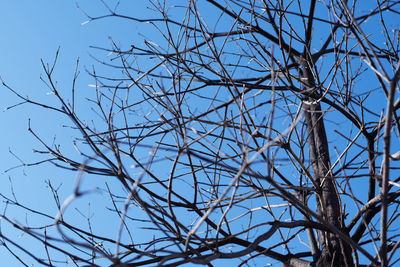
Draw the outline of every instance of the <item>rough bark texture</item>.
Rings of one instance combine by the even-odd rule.
[[[344,230],[340,205],[340,200],[335,187],[335,182],[330,169],[330,160],[328,144],[320,102],[307,97],[304,103],[305,118],[308,136],[309,152],[313,174],[313,178],[320,187],[319,189],[317,202],[318,212],[326,221],[336,227],[337,229]],[[319,230],[319,241],[322,247],[321,253],[316,265],[319,266],[354,266],[352,258],[352,251],[350,246],[344,243],[335,236]],[[315,83],[309,67],[311,62],[304,62],[302,65],[302,80],[307,93],[314,93]]]
[[[282,265],[280,266],[283,267],[310,267],[314,266],[308,261],[306,261],[298,259],[293,259],[289,260]]]

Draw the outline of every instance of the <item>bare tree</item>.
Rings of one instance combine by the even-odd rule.
[[[88,123],[75,106],[75,87],[70,98],[58,88],[53,73],[57,58],[49,65],[43,64],[48,86],[61,104],[61,108],[25,97],[3,82],[6,87],[25,102],[69,117],[77,134],[73,144],[80,155],[66,155],[58,145],[47,144],[33,128],[28,129],[45,148],[45,162],[77,172],[77,183],[72,195],[65,200],[57,198],[57,190],[51,187],[60,208],[54,222],[43,229],[57,228],[53,235],[15,223],[4,213],[2,218],[44,245],[46,256],[30,255],[37,261],[50,266],[60,253],[76,264],[102,265],[106,263],[123,266],[198,264],[213,266],[215,260],[226,259],[237,265],[275,264],[286,266],[394,266],[400,262],[399,212],[400,178],[396,162],[400,128],[397,111],[400,107],[398,83],[400,77],[399,44],[400,1],[332,1],[206,0],[171,1],[150,0],[147,5],[155,17],[134,17],[126,10],[103,3],[106,13],[95,18],[85,9],[89,24],[108,17],[127,20],[135,25],[150,25],[157,36],[152,39],[145,37],[142,44],[119,44],[116,39],[110,48],[93,48],[109,53],[111,60],[96,59],[107,68],[104,75],[93,69],[88,73],[93,77],[95,96],[86,102],[95,107],[95,118]],[[116,236],[86,230],[80,225],[72,225],[68,208],[77,198],[90,199],[91,194],[81,188],[81,182],[90,174],[109,177],[106,184],[95,184],[107,192],[110,203],[106,208],[120,223],[108,226],[117,232]],[[27,206],[4,196],[10,204],[35,213]],[[4,243],[18,244],[2,232]],[[29,253],[29,246],[19,245],[23,253]],[[50,214],[40,213],[43,217],[54,218]],[[92,220],[91,225],[106,223]]]

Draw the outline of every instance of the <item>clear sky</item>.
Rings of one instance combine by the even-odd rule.
[[[75,1],[47,0],[32,1],[28,0],[17,0],[13,1],[0,1],[0,75],[6,83],[24,95],[28,95],[33,99],[52,102],[52,96],[40,78],[43,73],[41,65],[41,57],[45,62],[52,61],[57,50],[60,46],[60,55],[56,70],[57,81],[65,94],[69,92],[77,58],[80,57],[80,69],[81,73],[78,85],[79,90],[87,90],[90,82],[85,72],[85,68],[90,68],[94,61],[89,55],[89,45],[106,46],[109,41],[108,37],[123,33],[114,30],[118,25],[118,21],[99,22],[80,25],[87,20],[77,8]],[[69,173],[57,170],[49,165],[37,167],[20,168],[5,172],[3,171],[22,163],[9,152],[9,148],[19,158],[26,163],[32,163],[39,158],[32,153],[32,149],[43,149],[40,145],[27,130],[29,117],[33,128],[48,141],[55,137],[57,142],[61,142],[64,137],[66,141],[69,136],[53,130],[49,131],[51,125],[62,125],[65,119],[29,105],[24,105],[2,112],[7,108],[19,102],[16,97],[2,87],[0,105],[1,112],[0,117],[2,132],[0,140],[0,169],[2,173],[0,177],[0,192],[9,197],[11,196],[10,178],[17,200],[22,204],[56,215],[56,208],[50,191],[45,181],[51,178],[55,187],[62,185],[60,191],[61,200],[71,192],[75,177]],[[12,218],[32,226],[36,225],[35,216],[25,217],[24,213],[2,203],[0,209]],[[1,221],[1,230],[19,241],[33,252],[44,249],[35,247],[26,235],[21,235]],[[21,266],[18,261],[0,245],[0,266]],[[89,4],[91,12],[101,12],[102,7],[100,1],[81,1],[81,4]],[[82,212],[86,214],[88,210],[86,206]],[[27,258],[18,253],[23,258]]]
[[[88,85],[93,83],[85,71],[95,66],[101,72],[102,68],[90,55],[94,55],[101,59],[107,58],[107,53],[89,47],[110,47],[111,39],[121,46],[142,43],[145,35],[152,36],[154,31],[147,30],[146,25],[139,26],[120,19],[105,19],[87,23],[87,18],[78,8],[75,1],[49,0],[16,0],[14,1],[0,1],[0,76],[6,84],[30,99],[57,105],[54,97],[40,78],[44,76],[41,60],[51,64],[58,48],[61,48],[54,76],[60,90],[66,99],[70,99],[71,85],[78,57],[80,74],[76,88],[76,100],[81,114],[90,120],[94,115],[87,106],[78,104],[86,103],[83,98],[93,93],[93,88]],[[31,127],[45,142],[63,144],[63,152],[76,153],[71,144],[76,132],[69,130],[70,122],[65,117],[28,104],[13,106],[21,102],[17,97],[1,86],[0,108],[0,121],[3,129],[0,140],[0,192],[3,196],[13,199],[14,195],[19,204],[55,216],[58,210],[48,184],[51,179],[51,186],[58,189],[59,196],[62,202],[73,192],[76,175],[47,164],[36,166],[12,168],[23,163],[30,164],[44,158],[34,154],[32,150],[43,150],[43,146],[28,131],[28,123],[30,119]],[[77,201],[75,208],[79,209],[70,222],[87,226],[86,215],[100,223],[92,226],[95,232],[106,233],[112,238],[116,237],[119,220],[110,221],[103,209],[111,203],[106,193],[102,191],[92,193],[90,203]],[[54,223],[53,219],[45,220],[39,216],[25,213],[22,209],[1,202],[0,207],[1,212],[11,219],[31,227]],[[34,254],[43,257],[44,249],[25,234],[15,230],[3,221],[0,221],[0,230]],[[78,1],[81,9],[87,11],[91,16],[101,15],[107,12],[101,1]],[[138,13],[146,18],[146,10],[141,5],[145,1],[123,1],[119,10],[128,10],[131,15]],[[8,252],[6,248],[0,245],[0,266],[21,266],[20,262]],[[92,190],[97,185],[104,186],[104,181],[111,182],[105,178],[87,175],[82,183]],[[8,243],[10,249],[17,252],[17,256],[29,263],[39,264]],[[116,1],[106,1],[112,6]],[[42,234],[44,229],[38,229]]]
[[[75,1],[61,0],[1,0],[0,5],[0,75],[3,81],[23,95],[28,95],[34,100],[44,101],[48,103],[55,103],[50,91],[40,79],[43,74],[41,59],[45,62],[51,62],[60,46],[60,54],[55,73],[55,77],[63,93],[68,99],[77,59],[80,60],[79,69],[81,73],[77,85],[77,101],[94,89],[88,86],[92,82],[84,70],[91,69],[93,64],[98,65],[90,54],[103,58],[107,56],[106,52],[91,49],[90,46],[109,47],[110,37],[122,45],[141,43],[144,37],[140,34],[153,35],[153,31],[147,31],[146,25],[130,24],[115,18],[86,23],[87,19],[77,7]],[[0,141],[0,193],[11,198],[14,192],[19,203],[56,215],[57,210],[47,182],[50,178],[54,187],[60,187],[59,194],[61,199],[66,198],[73,189],[75,178],[71,173],[46,165],[9,169],[22,163],[28,164],[37,161],[39,157],[33,153],[33,149],[43,150],[42,146],[28,131],[28,122],[30,118],[32,129],[51,144],[53,138],[56,143],[71,143],[73,132],[67,127],[51,128],[55,125],[71,125],[65,118],[53,113],[48,113],[31,105],[23,105],[9,109],[20,102],[12,93],[1,87],[0,108],[0,121],[2,131]],[[21,209],[17,209],[0,202],[0,212],[6,211],[7,216],[32,226],[37,224],[35,216],[26,217],[24,213],[20,213]],[[30,239],[26,235],[22,235],[0,220],[1,231],[11,233],[16,239],[23,240],[20,244],[25,244],[32,252],[39,251],[43,252],[43,248],[29,246]],[[78,2],[83,9],[94,15],[104,14],[105,10],[100,1],[92,0],[83,0]],[[146,17],[146,9],[141,8],[142,0],[123,1],[124,6],[119,10],[129,9],[131,16],[140,11],[141,17]],[[18,262],[4,247],[0,246],[0,266],[21,266]],[[89,206],[86,201],[79,212],[95,216],[101,221],[102,212],[96,211],[96,205]],[[103,193],[94,192],[92,201],[107,201]],[[90,183],[91,179],[99,179],[95,182],[101,184],[103,177],[88,176],[84,183]],[[88,118],[94,114],[83,107],[82,111]],[[109,230],[109,225],[100,225],[98,229]],[[66,147],[68,153],[73,153],[72,147]],[[84,222],[85,217],[75,219]],[[111,236],[115,237],[115,232],[110,232]]]

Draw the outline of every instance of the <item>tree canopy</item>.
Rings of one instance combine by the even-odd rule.
[[[54,112],[68,118],[75,139],[70,143],[47,142],[41,129],[28,128],[42,146],[36,166],[50,164],[69,170],[77,184],[68,198],[59,199],[56,188],[50,187],[58,206],[58,215],[30,209],[27,205],[2,195],[6,201],[26,212],[41,216],[52,222],[39,228],[16,223],[4,213],[2,218],[43,245],[43,255],[30,255],[33,260],[52,267],[62,260],[79,266],[112,264],[116,266],[172,266],[189,263],[213,266],[221,261],[237,265],[320,266],[394,266],[400,261],[399,214],[400,179],[398,161],[400,124],[397,114],[400,107],[399,82],[400,77],[399,44],[400,1],[315,1],[279,1],[149,0],[146,8],[139,12],[122,8],[123,1],[113,4],[102,2],[105,12],[95,17],[88,8],[81,8],[90,24],[109,19],[126,21],[128,27],[120,29],[133,36],[131,25],[139,27],[140,43],[124,43],[111,39],[111,47],[93,47],[97,64],[87,72],[93,82],[88,89],[75,86],[76,74],[70,91],[59,88],[54,74],[58,53],[51,64],[43,63],[44,81],[58,102],[49,104],[39,99],[24,96],[5,81],[2,86],[13,92],[22,104],[36,105],[45,112]],[[88,218],[88,225],[73,223],[75,203],[90,202],[94,194],[92,189],[101,190],[108,202],[92,202],[106,215],[103,220]],[[9,253],[29,254],[29,244],[20,244],[2,231],[3,242],[14,245]],[[95,231],[95,226],[105,224],[110,231]],[[81,90],[90,95],[87,99],[77,99]],[[90,176],[91,188],[82,184]],[[91,107],[91,113],[83,112],[86,107]],[[46,131],[58,126],[55,122]]]

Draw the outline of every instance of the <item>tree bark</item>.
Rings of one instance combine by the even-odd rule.
[[[315,94],[315,82],[310,67],[310,62],[303,61],[301,65],[302,66],[301,77],[305,90],[304,105],[305,118],[309,148],[309,154],[312,167],[313,178],[319,186],[318,190],[317,209],[318,213],[328,222],[341,230],[345,230],[342,218],[340,200],[336,188],[333,175],[330,171],[330,160],[328,144],[320,102],[315,99],[308,96],[310,94]],[[332,234],[321,231],[319,231],[319,241],[321,248],[321,253],[319,258],[316,263],[316,266],[354,266],[351,247]]]

